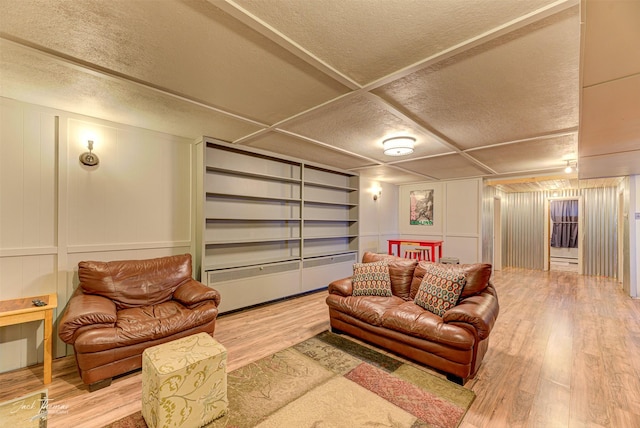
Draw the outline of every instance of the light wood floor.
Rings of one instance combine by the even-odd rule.
[[[566,272],[544,272],[509,268],[494,274],[493,280],[499,295],[501,311],[491,336],[489,350],[476,378],[464,385],[475,391],[477,397],[463,420],[462,428],[499,427],[640,427],[640,301],[625,297],[618,283],[612,280]],[[303,297],[220,317],[216,326],[216,338],[227,347],[229,371],[312,336],[328,328],[328,316],[324,291]],[[100,427],[140,409],[141,379],[139,372],[116,379],[110,387],[91,393],[80,383],[72,356],[53,361],[53,382],[49,387],[51,414],[48,427]],[[42,389],[42,366],[0,374],[0,402]]]

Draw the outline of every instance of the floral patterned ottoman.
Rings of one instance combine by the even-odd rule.
[[[142,414],[149,428],[170,427],[200,427],[225,414],[228,408],[226,362],[227,350],[207,333],[200,333],[148,348],[142,354]]]

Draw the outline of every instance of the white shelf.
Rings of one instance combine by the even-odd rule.
[[[299,237],[283,238],[259,238],[257,237],[253,239],[239,239],[223,241],[205,241],[205,246],[217,246],[221,245],[230,246],[246,244],[253,243],[259,243],[263,242],[267,243],[271,242],[288,241],[298,241],[303,239]]]
[[[358,206],[358,204],[349,202],[335,202],[331,201],[313,200],[305,200],[304,202],[305,204],[316,205],[326,205],[335,206],[350,207],[354,207]]]
[[[207,284],[220,290],[224,309],[225,300],[231,301],[230,307],[238,308],[327,286],[334,279],[335,272],[349,270],[358,253],[358,189],[359,177],[353,173],[315,165],[308,165],[302,161],[250,148],[243,148],[206,138],[203,145],[202,186],[202,240],[202,278]],[[313,276],[303,276],[304,260],[309,260],[306,266],[314,266]]]
[[[353,187],[336,185],[329,184],[316,182],[305,180],[304,182],[305,186],[309,186],[316,187],[331,189],[342,190],[346,191],[351,192],[357,191],[358,189]]]
[[[211,192],[207,192],[206,195],[207,198],[216,198],[237,199],[241,200],[241,199],[264,200],[295,202],[299,202],[302,200],[300,198],[280,197],[275,197],[260,195],[248,195],[225,193],[217,192],[215,193]]]
[[[306,236],[303,238],[305,241],[310,240],[329,239],[350,238],[356,238],[359,236],[357,235],[349,235],[339,234],[341,235],[336,235],[316,236]]]
[[[235,176],[242,176],[250,178],[255,178],[263,180],[267,180],[276,181],[284,183],[300,183],[303,181],[301,179],[297,178],[284,177],[276,175],[265,174],[250,172],[246,172],[216,167],[212,167],[206,166],[206,173],[218,173]]]

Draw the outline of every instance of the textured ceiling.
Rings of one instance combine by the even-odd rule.
[[[204,135],[362,173],[377,180],[398,184],[422,181],[478,177],[496,178],[558,174],[569,160],[580,160],[580,178],[640,173],[637,166],[624,164],[625,154],[638,150],[637,100],[639,55],[618,68],[616,61],[625,61],[625,52],[638,49],[637,8],[591,6],[592,0],[431,0],[182,0],[0,0],[0,96],[196,139]],[[383,139],[407,134],[417,140],[413,155],[391,158],[382,154]],[[613,29],[620,27],[623,53],[600,40]],[[600,85],[623,76],[622,85]],[[603,100],[617,108],[601,112]]]

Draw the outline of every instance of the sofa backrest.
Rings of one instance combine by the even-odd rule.
[[[440,266],[450,269],[454,269],[465,273],[466,279],[466,283],[462,291],[460,299],[479,294],[488,287],[492,271],[492,264],[476,263],[474,264],[443,264]],[[420,261],[415,269],[411,286],[410,299],[414,299],[417,292],[424,277],[426,270],[426,266],[432,262]]]
[[[173,256],[142,260],[129,260],[105,262],[95,261],[83,261],[79,263],[78,274],[82,291],[87,294],[100,295],[114,301],[118,310],[129,308],[158,304],[171,299],[174,292],[180,284],[192,278],[192,263],[190,254]]]
[[[412,279],[414,275],[414,271],[417,265],[417,261],[413,259],[406,259],[391,255],[365,252],[363,256],[363,263],[368,263],[386,260],[388,263],[391,282],[392,294],[408,301],[410,298]]]

